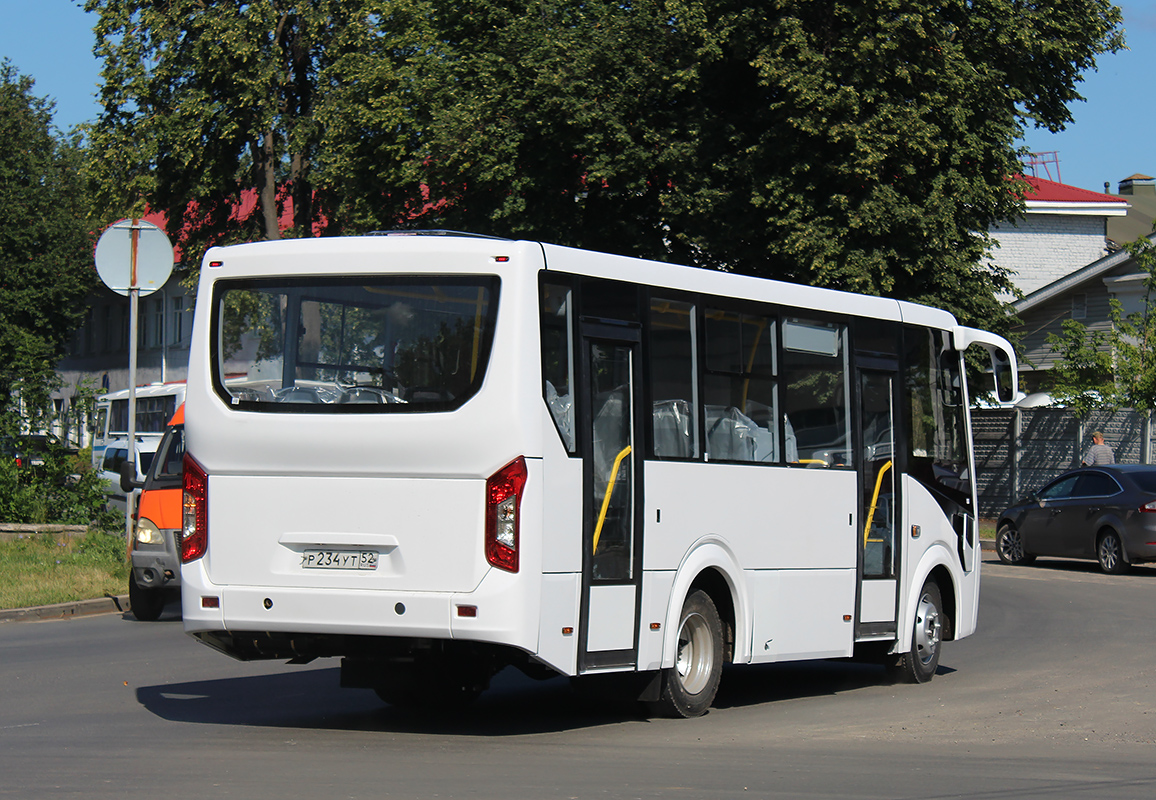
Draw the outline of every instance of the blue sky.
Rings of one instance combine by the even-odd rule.
[[[1028,132],[1025,142],[1034,151],[1057,151],[1060,180],[1068,184],[1102,192],[1106,180],[1115,192],[1118,181],[1134,174],[1156,175],[1156,105],[1152,98],[1156,91],[1156,3],[1151,0],[1117,0],[1124,13],[1129,50],[1100,59],[1098,71],[1086,75],[1080,91],[1088,100],[1072,106],[1076,122],[1057,135],[1041,131]],[[95,117],[98,109],[94,97],[100,66],[92,55],[92,20],[78,0],[0,0],[0,57],[7,57],[21,72],[36,79],[35,94],[56,100],[56,123],[62,130]]]

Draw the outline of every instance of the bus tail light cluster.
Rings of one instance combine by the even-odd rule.
[[[182,563],[187,563],[203,556],[206,552],[208,535],[207,526],[207,476],[204,469],[186,453],[183,463],[183,505],[180,555]]]
[[[487,480],[486,489],[485,548],[487,561],[493,566],[512,572],[517,572],[519,567],[519,544],[520,506],[527,475],[527,469],[524,457],[519,457],[505,466]]]

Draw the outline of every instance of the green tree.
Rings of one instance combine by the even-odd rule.
[[[85,9],[98,15],[96,53],[102,60],[101,115],[90,131],[88,174],[110,219],[147,207],[167,213],[170,234],[194,262],[207,244],[280,238],[280,218],[287,202],[293,202],[292,235],[312,235],[315,227],[329,221],[324,212],[331,187],[314,179],[324,131],[318,126],[318,106],[327,100],[321,74],[346,36],[351,12],[361,11],[362,2],[277,0],[204,2],[200,0],[87,0]]]
[[[1081,72],[1094,66],[1096,55],[1123,47],[1119,10],[1107,0],[946,0],[780,0],[759,4],[727,0],[649,0],[572,3],[506,0],[475,0],[430,8],[440,58],[423,60],[414,83],[421,137],[409,162],[416,183],[430,187],[434,200],[417,221],[515,236],[532,236],[570,244],[932,303],[953,310],[962,320],[1003,327],[1005,314],[993,294],[1009,288],[1006,274],[984,262],[990,224],[1022,214],[1015,141],[1028,124],[1059,130],[1070,120]],[[348,137],[346,174],[371,172],[379,141],[395,142],[395,129],[367,126],[333,134]]]
[[[100,169],[133,152],[125,174],[95,171],[105,185],[161,208],[182,223],[189,200],[216,235],[275,237],[275,200],[292,191],[300,235],[321,215],[330,233],[412,225],[520,236],[925,302],[949,308],[964,321],[1002,328],[1006,319],[994,293],[1010,288],[1005,274],[985,261],[990,225],[1022,214],[1015,139],[1031,124],[1057,131],[1070,121],[1081,73],[1101,54],[1122,48],[1121,14],[1108,0],[783,0],[755,4],[736,0],[590,0],[578,4],[549,0],[317,0],[305,1],[89,0],[87,7],[100,13],[98,53],[104,58],[104,112],[92,136]],[[264,227],[227,217],[245,187],[261,191]]]
[[[1111,327],[1107,330],[1090,330],[1077,320],[1064,320],[1061,334],[1050,334],[1047,341],[1059,357],[1051,373],[1051,392],[1056,400],[1075,410],[1078,416],[1086,417],[1093,408],[1133,408],[1146,411],[1156,409],[1156,243],[1150,235],[1127,245],[1140,271],[1144,273],[1145,298],[1142,309],[1125,315],[1118,300],[1112,297],[1110,315]]]
[[[69,338],[83,320],[85,297],[96,281],[83,187],[77,173],[81,158],[76,142],[63,140],[52,125],[52,103],[33,94],[33,79],[19,74],[7,60],[0,64],[0,434],[12,434],[25,420],[34,426],[43,421],[50,408],[49,396],[56,383],[55,365],[62,355]]]

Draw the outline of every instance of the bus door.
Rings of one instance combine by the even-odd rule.
[[[579,672],[636,665],[641,568],[641,428],[639,421],[640,332],[635,327],[583,321],[581,328],[580,384],[582,388],[581,417],[578,426],[584,461],[583,575],[580,626]]]
[[[861,577],[859,584],[859,612],[857,638],[891,637],[896,633],[897,598],[899,559],[899,486],[895,425],[898,402],[898,371],[893,369],[864,369],[861,365],[858,371],[861,439],[859,473],[861,503],[858,534],[860,549]]]

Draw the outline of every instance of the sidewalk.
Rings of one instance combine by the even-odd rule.
[[[28,608],[0,610],[0,624],[10,622],[55,620],[109,613],[123,613],[129,609],[128,594],[95,599]]]

